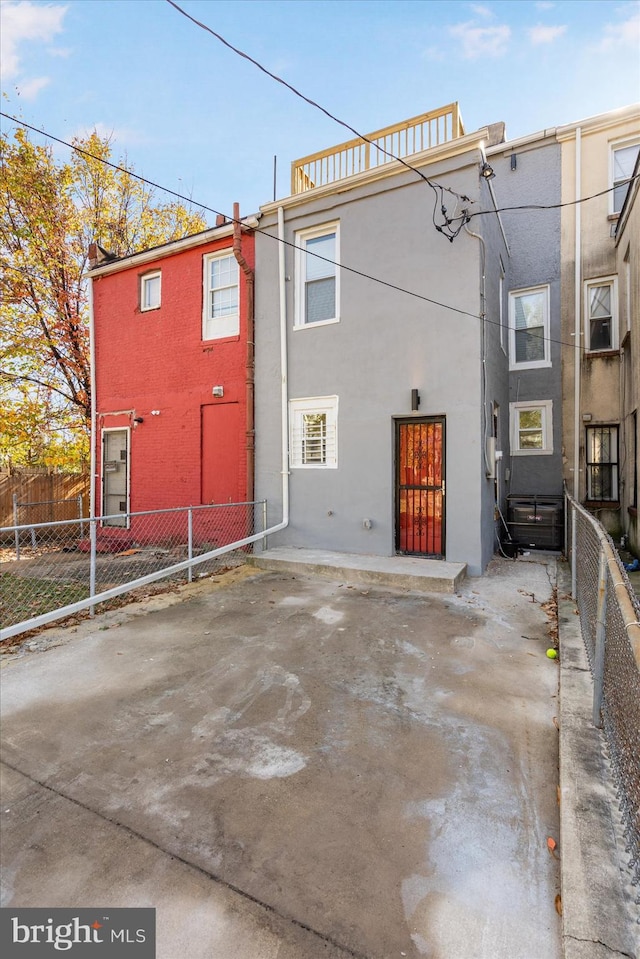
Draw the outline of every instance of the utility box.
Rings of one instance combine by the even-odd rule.
[[[533,495],[513,495],[508,497],[508,527],[512,540],[520,547],[556,551],[562,551],[564,543],[564,505],[563,496]]]

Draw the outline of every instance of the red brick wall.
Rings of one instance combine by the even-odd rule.
[[[98,472],[100,476],[100,437],[102,428],[131,426],[130,465],[130,511],[201,504],[201,406],[229,402],[239,404],[240,462],[227,463],[229,490],[237,490],[238,501],[246,500],[246,280],[240,269],[240,335],[218,340],[202,341],[203,255],[232,247],[232,237],[225,238],[92,280],[95,330]],[[140,275],[156,269],[161,270],[161,307],[141,313],[139,306]],[[254,262],[253,236],[243,236],[243,254],[251,266]],[[211,394],[213,386],[223,385],[225,397],[218,399]],[[100,482],[96,491],[96,509],[101,502]]]

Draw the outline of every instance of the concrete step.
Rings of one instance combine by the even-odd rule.
[[[404,556],[387,557],[288,547],[275,547],[247,558],[249,563],[264,569],[318,575],[332,580],[361,585],[370,584],[424,592],[453,593],[458,590],[466,574],[466,564]]]

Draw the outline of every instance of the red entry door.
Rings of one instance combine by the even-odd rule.
[[[245,494],[240,457],[241,441],[239,403],[225,403],[201,406],[202,428],[201,438],[202,450],[202,464],[201,495],[203,504],[219,503],[217,504],[244,502]]]
[[[396,422],[396,549],[402,553],[445,558],[445,418],[418,418]]]

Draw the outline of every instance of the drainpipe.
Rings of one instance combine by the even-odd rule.
[[[575,499],[579,502],[580,482],[580,431],[581,427],[580,412],[581,382],[581,263],[581,206],[580,202],[581,186],[581,130],[579,126],[576,130],[575,159],[575,234],[574,296],[574,451],[574,471],[573,494]]]
[[[279,270],[280,322],[281,376],[281,430],[283,518],[279,528],[284,529],[289,523],[289,433],[288,410],[288,369],[287,336],[286,283],[284,208],[278,207]]]
[[[255,351],[254,332],[255,328],[254,299],[255,276],[253,271],[247,262],[242,251],[242,230],[239,215],[239,204],[234,202],[233,211],[233,251],[236,261],[245,274],[247,294],[247,315],[246,322],[247,326],[246,379],[246,451],[247,465],[246,498],[248,502],[253,502],[254,496],[255,431],[254,397],[255,389]]]

